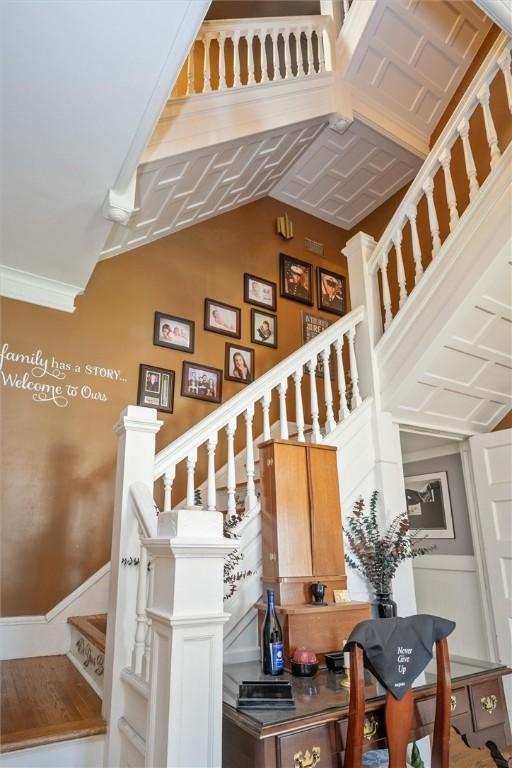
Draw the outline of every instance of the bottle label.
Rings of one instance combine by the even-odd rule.
[[[276,642],[270,643],[271,659],[272,672],[282,671],[284,668],[284,653],[283,642]]]

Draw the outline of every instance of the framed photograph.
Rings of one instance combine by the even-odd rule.
[[[343,603],[347,603],[351,602],[349,591],[345,589],[339,590],[334,589],[333,592],[334,602],[337,604]]]
[[[311,264],[282,253],[280,255],[280,296],[309,305],[313,305],[313,269]]]
[[[434,539],[455,539],[448,484],[447,472],[433,472],[427,474],[405,477],[407,511],[412,533],[417,532]]]
[[[254,350],[227,342],[225,346],[225,379],[239,383],[248,384],[252,382],[254,378]]]
[[[221,302],[206,298],[205,301],[205,307],[204,326],[206,330],[237,338],[241,338],[241,309]]]
[[[318,316],[308,312],[302,312],[302,336],[304,344],[312,339],[331,325],[333,321],[323,317]],[[324,377],[324,366],[322,357],[318,355],[317,360],[316,377]],[[334,372],[332,354],[329,359],[330,378],[334,380]]]
[[[346,314],[346,280],[345,276],[327,270],[318,266],[317,271],[318,301],[318,309],[338,315],[342,315]]]
[[[277,288],[276,284],[250,274],[244,273],[244,302],[263,307],[275,312],[276,310],[276,304]]]
[[[164,369],[144,364],[139,365],[139,379],[137,404],[140,406],[152,407],[160,411],[173,414],[175,371]]]
[[[181,395],[183,396],[215,403],[220,403],[222,396],[222,370],[199,364],[183,361],[181,388]]]
[[[255,309],[251,309],[251,342],[269,347],[277,348],[277,316]]]
[[[194,353],[194,338],[195,322],[159,312],[155,312],[154,331],[154,344],[157,345],[190,353]]]

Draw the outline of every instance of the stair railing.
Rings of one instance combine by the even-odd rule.
[[[333,51],[331,18],[327,16],[292,16],[287,17],[217,20],[205,21],[202,25],[172,95],[176,97],[222,91],[260,84],[314,76],[332,70],[332,59]]]
[[[449,216],[449,230],[445,243],[458,226],[460,215],[459,204],[451,172],[452,150],[454,143],[461,138],[469,200],[469,204],[464,213],[470,214],[471,205],[478,196],[481,185],[477,177],[477,170],[471,144],[470,120],[477,109],[482,111],[490,163],[489,177],[495,171],[501,156],[497,133],[490,106],[490,88],[496,77],[504,77],[509,112],[512,112],[511,44],[506,34],[501,34],[485,59],[476,76],[430,152],[387,227],[368,261],[367,270],[374,279],[375,291],[379,271],[381,276],[379,288],[385,334],[394,319],[410,297],[412,290],[421,280],[427,268],[425,261],[437,258],[443,245],[439,221],[443,212]],[[426,203],[431,244],[429,248],[422,247],[417,224],[418,208]],[[406,236],[411,245],[409,256],[415,264],[407,263],[402,247]],[[408,265],[414,273],[414,286],[407,285]],[[391,253],[394,249],[395,262],[391,271]]]
[[[172,510],[172,490],[178,464],[186,462],[186,507],[194,508],[194,491],[196,487],[195,470],[200,449],[207,453],[206,510],[217,510],[215,458],[219,438],[225,434],[227,454],[227,512],[229,516],[236,512],[236,497],[235,437],[238,417],[242,418],[245,425],[245,471],[247,487],[245,506],[248,511],[256,504],[253,424],[256,408],[261,408],[264,440],[270,439],[270,407],[274,396],[279,404],[279,438],[286,439],[290,438],[287,393],[293,386],[296,432],[296,440],[304,442],[307,436],[315,443],[319,443],[354,411],[364,402],[359,387],[358,353],[356,345],[357,328],[365,319],[365,309],[361,306],[346,315],[260,377],[162,450],[155,456],[154,481],[162,479],[164,492],[164,511]],[[305,397],[301,386],[305,377],[309,380],[309,396]],[[320,410],[317,382],[322,382],[323,404]],[[316,375],[319,364],[323,367],[323,380]],[[347,376],[344,365],[344,346],[347,350]],[[336,399],[333,390],[333,373],[336,372]],[[307,434],[305,413],[312,430]],[[364,394],[372,391],[367,386]]]

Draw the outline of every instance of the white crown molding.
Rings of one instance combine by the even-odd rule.
[[[482,10],[502,29],[510,36],[512,36],[512,7],[509,0],[474,0],[475,4]]]
[[[407,453],[402,455],[402,460],[404,465],[409,463],[456,454],[460,454],[459,441],[457,441],[450,445],[433,447]]]
[[[0,264],[0,296],[71,313],[75,311],[75,298],[83,293],[83,288],[47,278]]]

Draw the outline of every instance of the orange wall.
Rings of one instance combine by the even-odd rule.
[[[223,368],[226,337],[203,330],[203,308],[205,296],[242,307],[242,345],[254,346],[256,374],[260,375],[302,344],[301,317],[306,306],[278,297],[278,350],[250,344],[250,306],[243,303],[243,271],[277,282],[280,250],[346,275],[345,258],[339,255],[346,238],[342,230],[267,198],[99,264],[73,315],[10,300],[2,301],[2,338],[12,352],[28,354],[40,349],[45,357],[73,365],[64,382],[80,387],[87,386],[105,395],[105,401],[70,397],[67,407],[32,400],[30,392],[4,386],[0,378],[3,483],[2,490],[3,527],[2,536],[2,615],[40,614],[47,611],[109,560],[116,442],[112,427],[125,405],[136,402],[139,362],[176,370],[175,414],[161,414],[164,423],[157,440],[160,449],[213,410],[214,405],[180,397],[181,365],[184,359]],[[196,352],[189,355],[153,345],[153,319],[156,310],[196,320]],[[296,236],[288,243],[275,234],[276,216],[287,210],[293,222]],[[87,363],[121,371],[122,382],[87,375],[84,367]],[[313,257],[303,249],[306,235],[325,244],[325,258]],[[4,361],[2,374],[30,371],[30,366]],[[223,380],[223,401],[239,391],[242,385]]]
[[[510,410],[496,426],[493,431],[497,431],[507,429],[512,429],[512,410]]]

